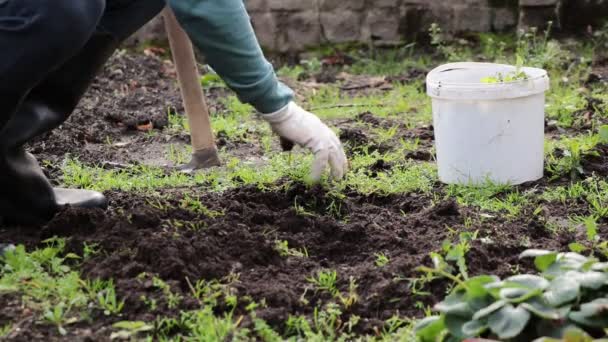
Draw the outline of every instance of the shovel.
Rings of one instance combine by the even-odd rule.
[[[196,170],[221,165],[214,139],[209,117],[209,112],[200,82],[200,76],[192,44],[189,38],[178,22],[172,10],[167,6],[163,13],[164,21],[177,74],[183,103],[189,124],[193,153],[191,161],[187,164],[179,166],[178,169],[184,172],[190,173]]]

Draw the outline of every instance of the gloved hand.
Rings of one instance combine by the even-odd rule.
[[[315,115],[305,110],[292,101],[287,106],[276,112],[262,115],[262,116],[271,126],[273,131],[281,137],[303,147],[308,148],[315,156],[311,172],[311,179],[318,182],[323,172],[329,164],[332,178],[337,179],[341,179],[344,175],[347,169],[347,160],[341,144],[338,138],[332,130],[327,126]]]

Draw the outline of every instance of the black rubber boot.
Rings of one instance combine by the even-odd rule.
[[[19,122],[15,120],[24,102],[31,90],[43,81],[51,72],[65,63],[82,49],[95,30],[104,12],[105,0],[95,0],[76,2],[68,0],[46,1],[26,0],[22,1],[0,1],[0,79],[4,82],[0,82],[0,217],[22,223],[39,223],[51,217],[58,208],[54,192],[34,158],[23,150],[21,144],[10,144],[9,141],[22,140],[14,129],[21,127],[22,131],[27,131],[38,124],[34,122]]]
[[[28,224],[39,224],[49,220],[63,206],[67,205],[90,208],[107,208],[107,200],[101,193],[85,190],[53,189],[37,163],[35,158],[24,150],[23,145],[35,137],[56,128],[65,121],[74,109],[99,70],[120,43],[108,33],[95,33],[80,52],[61,67],[53,72],[29,93],[17,112],[0,133],[0,144],[5,152],[0,157],[0,171],[7,176],[0,180],[0,185],[10,195],[0,197],[0,213],[7,221]]]

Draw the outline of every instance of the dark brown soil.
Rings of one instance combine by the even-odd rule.
[[[167,111],[183,113],[183,109],[173,75],[172,65],[163,62],[159,57],[152,55],[136,55],[120,53],[113,56],[102,73],[97,77],[77,109],[61,127],[39,138],[31,144],[30,150],[40,159],[55,162],[60,161],[67,152],[82,161],[97,164],[107,161],[118,161],[128,163],[137,160],[137,156],[145,151],[140,149],[142,144],[164,140],[162,136],[151,137],[137,130],[138,126],[150,125],[157,130],[164,128],[167,124]],[[118,144],[115,150],[95,148],[99,145],[117,144],[121,142],[126,145]],[[135,156],[129,158],[128,154]]]
[[[239,275],[229,286],[241,299],[236,314],[246,314],[247,298],[263,304],[256,314],[282,333],[289,315],[311,315],[315,306],[331,299],[327,293],[316,291],[307,279],[320,270],[332,269],[338,272],[338,288],[343,294],[348,291],[350,278],[356,281],[358,301],[344,312],[344,320],[354,314],[362,318],[355,331],[374,335],[391,316],[418,317],[423,314],[416,304],[431,305],[444,296],[447,283],[439,279],[420,284],[427,295],[413,290],[410,281],[423,275],[415,269],[421,265],[430,265],[429,252],[441,250],[443,240],[457,241],[458,236],[449,231],[477,231],[481,239],[475,240],[467,256],[470,275],[486,273],[507,276],[518,270],[531,270],[531,265],[518,261],[518,255],[527,248],[564,250],[577,233],[556,233],[546,230],[543,221],[551,217],[565,217],[578,207],[544,202],[543,215],[531,215],[536,208],[528,208],[517,218],[485,217],[452,201],[441,201],[416,193],[388,196],[365,196],[349,191],[344,198],[333,198],[321,188],[308,188],[300,184],[286,184],[283,191],[264,192],[250,187],[231,190],[222,194],[205,193],[205,189],[172,189],[153,194],[108,192],[112,207],[106,211],[67,208],[42,228],[0,227],[0,241],[37,246],[43,239],[57,235],[68,239],[68,250],[82,255],[84,243],[100,245],[102,251],[80,264],[84,277],[114,279],[120,297],[127,301],[121,318],[108,318],[101,313],[71,327],[67,337],[59,337],[55,328],[37,323],[16,296],[0,296],[0,324],[17,321],[21,328],[12,338],[16,340],[108,340],[111,322],[119,320],[141,320],[148,321],[198,307],[188,283]],[[39,158],[57,164],[69,153],[87,164],[138,163],[169,143],[187,144],[188,137],[171,135],[160,129],[167,125],[166,110],[182,111],[171,67],[156,56],[116,55],[95,83],[76,113],[61,128],[34,142],[30,148]],[[365,144],[380,152],[391,150],[400,138],[420,139],[420,149],[409,154],[412,159],[432,160],[433,128],[429,127],[410,129],[399,123],[363,112],[357,119],[336,123],[351,154]],[[150,282],[153,275],[165,280],[183,299],[177,307],[169,309],[166,297]],[[222,214],[210,217],[181,208],[180,202],[186,195],[199,198],[208,209]],[[388,128],[396,125],[399,129],[393,140],[377,144],[365,126]],[[288,241],[290,248],[307,249],[309,257],[282,257],[275,247],[277,240]],[[607,175],[604,159],[599,161],[589,160],[589,168]],[[390,170],[393,166],[383,160],[370,167],[372,172]],[[391,259],[385,267],[375,265],[376,253],[383,253]],[[152,123],[156,136],[138,131],[136,127]],[[142,300],[142,296],[159,301],[154,311]],[[433,192],[440,198],[444,189],[438,184]],[[102,146],[117,142],[126,143],[109,149]],[[58,177],[57,170],[49,168],[50,177]],[[524,188],[529,189],[547,184],[532,184]],[[296,212],[294,202],[306,211]],[[225,305],[219,304],[218,313],[226,309]]]
[[[302,185],[294,185],[284,192],[261,192],[255,188],[241,188],[219,195],[195,191],[186,191],[189,196],[199,196],[205,207],[224,214],[213,219],[180,208],[181,192],[174,190],[163,194],[168,200],[160,200],[167,209],[162,210],[150,205],[152,197],[118,192],[108,193],[114,207],[107,212],[86,210],[66,209],[40,231],[2,229],[0,237],[3,241],[21,242],[25,240],[34,245],[41,239],[55,235],[69,237],[69,250],[82,255],[83,243],[97,243],[103,249],[101,253],[84,262],[82,269],[86,277],[114,278],[119,294],[127,300],[122,319],[135,320],[153,320],[156,315],[173,315],[179,310],[196,308],[196,302],[190,295],[188,281],[220,279],[238,273],[238,281],[231,285],[240,298],[247,296],[258,302],[265,299],[266,306],[259,309],[258,315],[280,331],[289,315],[311,314],[315,304],[330,299],[326,293],[316,292],[306,278],[325,268],[337,270],[339,277],[338,288],[346,294],[350,277],[356,280],[359,299],[344,315],[354,314],[363,318],[356,331],[372,334],[383,326],[383,322],[398,312],[404,316],[421,316],[421,311],[414,306],[418,301],[429,305],[440,299],[446,286],[441,280],[424,285],[424,290],[432,292],[427,296],[417,295],[410,289],[408,279],[419,277],[416,267],[430,264],[429,252],[440,250],[444,239],[456,240],[445,227],[461,231],[477,231],[485,239],[474,242],[467,259],[471,274],[491,273],[501,276],[512,274],[516,267],[528,268],[518,260],[518,254],[527,248],[549,248],[561,250],[574,238],[568,234],[556,236],[535,219],[524,218],[511,221],[499,218],[478,221],[471,228],[465,228],[465,219],[473,214],[449,201],[432,206],[429,198],[415,194],[385,197],[365,197],[352,193],[340,202],[339,218],[327,211],[332,199],[320,188],[307,189]],[[185,297],[178,308],[168,309],[164,298],[148,279],[139,277],[143,272],[163,278]],[[308,258],[282,257],[275,248],[276,240],[287,240],[291,248],[307,248]],[[141,300],[142,296],[159,299],[160,306],[154,312]],[[391,259],[385,267],[375,266],[375,253],[383,253]],[[292,206],[296,200],[309,214],[299,215]],[[242,302],[237,311],[244,314],[247,302]],[[102,319],[94,325],[101,327],[106,319]],[[185,228],[190,224],[198,229]]]

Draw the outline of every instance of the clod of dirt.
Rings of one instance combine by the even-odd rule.
[[[410,84],[416,80],[423,80],[429,72],[429,70],[417,68],[412,68],[405,73],[401,75],[395,76],[390,76],[385,79],[389,82],[403,84]]]
[[[608,144],[602,144],[595,147],[599,154],[595,155],[588,154],[584,156],[582,163],[583,169],[587,174],[596,173],[599,177],[604,177],[608,176]]]
[[[335,83],[337,79],[337,75],[339,71],[337,68],[331,67],[323,67],[321,71],[317,73],[313,76],[315,81],[318,83]]]
[[[418,150],[417,151],[409,152],[406,156],[406,158],[415,160],[424,161],[432,161],[434,160],[434,156],[430,151]]]
[[[373,126],[379,126],[381,122],[381,120],[370,112],[362,112],[364,113],[360,113],[357,117],[357,119],[363,122],[371,124]]]

